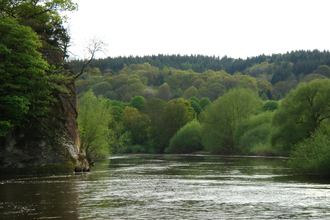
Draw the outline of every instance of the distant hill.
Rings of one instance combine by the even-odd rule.
[[[315,78],[319,78],[330,77],[330,51],[325,51],[321,52],[317,50],[309,51],[305,51],[301,50],[288,52],[284,54],[261,55],[244,59],[234,59],[226,56],[222,57],[195,55],[188,56],[174,55],[164,55],[137,57],[122,57],[98,59],[92,61],[81,79],[76,82],[77,89],[78,93],[82,93],[92,88],[96,94],[101,94],[109,98],[126,102],[136,95],[140,95],[146,98],[156,96],[163,97],[166,90],[168,94],[165,99],[170,99],[180,97],[190,97],[189,92],[199,98],[208,97],[213,101],[229,89],[237,86],[248,87],[259,92],[260,96],[265,93],[269,99],[274,99],[279,93],[283,96],[301,82],[306,81],[310,81]],[[83,64],[85,60],[73,60],[71,63],[74,69],[79,70]]]

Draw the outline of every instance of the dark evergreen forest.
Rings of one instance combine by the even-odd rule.
[[[152,66],[162,69],[165,67],[183,70],[187,70],[191,69],[195,72],[200,73],[210,70],[217,71],[223,70],[228,73],[233,75],[236,72],[241,72],[244,74],[250,74],[251,67],[266,62],[269,64],[273,64],[272,71],[272,76],[270,80],[273,85],[280,81],[284,81],[292,75],[298,76],[302,74],[305,75],[311,73],[321,65],[326,65],[330,66],[330,51],[324,51],[322,52],[317,50],[309,51],[300,50],[298,51],[292,51],[285,54],[260,55],[255,57],[250,57],[246,59],[236,59],[225,56],[221,58],[213,56],[193,55],[161,55],[163,54],[140,57],[136,56],[111,58],[111,57],[93,60],[90,66],[99,68],[102,73],[110,70],[114,73],[117,73],[126,66],[130,66],[132,64],[139,64],[148,63]],[[84,60],[73,60],[71,63],[77,70],[80,69],[84,62]]]

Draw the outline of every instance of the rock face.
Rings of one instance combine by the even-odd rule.
[[[67,93],[54,92],[54,96],[60,101],[51,107],[50,114],[46,116],[33,119],[22,128],[16,129],[9,132],[6,137],[0,139],[0,168],[22,168],[35,166],[54,165],[63,166],[61,165],[69,166],[76,172],[90,170],[89,164],[86,158],[86,153],[83,147],[79,136],[77,119],[78,113],[78,103],[74,81],[73,80],[66,84]],[[51,64],[61,64],[62,58],[60,51],[48,51],[43,53],[45,59]],[[64,64],[63,68],[71,74],[73,74],[72,68]]]

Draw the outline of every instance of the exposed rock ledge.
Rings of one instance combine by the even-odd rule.
[[[70,94],[56,93],[59,102],[52,108],[49,116],[45,117],[36,118],[32,120],[22,128],[10,131],[5,138],[0,138],[0,168],[23,168],[37,166],[53,165],[60,166],[66,165],[71,167],[73,171],[77,172],[90,170],[89,164],[86,158],[86,152],[82,145],[78,130],[77,116],[78,110],[78,102],[74,82],[73,80],[66,85]],[[60,51],[48,51],[43,53],[46,60],[51,64],[61,63],[62,59]],[[73,74],[72,69],[68,66],[64,66],[67,71]]]

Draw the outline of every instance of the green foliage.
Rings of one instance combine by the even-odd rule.
[[[189,103],[190,101],[194,101],[199,104],[199,99],[195,96],[193,96],[188,99]]]
[[[272,136],[272,145],[279,144],[283,146],[283,150],[289,153],[293,145],[298,143],[310,137],[312,133],[322,125],[330,116],[330,79],[317,79],[307,84],[305,83],[300,83],[296,90],[292,91],[282,102],[274,117],[273,124],[276,128],[276,129]]]
[[[108,99],[107,102],[109,106],[116,106],[122,109],[123,111],[125,109],[125,105],[121,102],[116,100],[112,100]]]
[[[205,97],[205,98],[200,99],[199,103],[201,108],[203,109],[201,110],[204,110],[209,106],[211,105],[211,102],[209,98]]]
[[[265,92],[264,91],[260,97],[263,101],[265,101],[269,100]]]
[[[165,83],[159,87],[158,94],[158,98],[163,99],[165,101],[169,101],[170,99],[171,93],[169,85],[166,83]]]
[[[330,51],[306,50],[308,51],[301,50],[299,51],[293,51],[282,54],[262,55],[246,58],[248,59],[236,59],[225,56],[221,58],[219,57],[207,56],[199,55],[183,56],[179,54],[175,55],[168,55],[160,54],[156,56],[132,57],[126,57],[108,58],[95,60],[94,65],[102,67],[101,71],[103,72],[107,69],[112,69],[116,73],[122,69],[125,63],[128,67],[132,64],[137,66],[147,62],[152,66],[160,69],[161,71],[165,66],[167,70],[171,68],[183,70],[187,70],[187,65],[189,62],[189,69],[197,73],[202,73],[208,71],[216,72],[223,70],[232,75],[237,72],[241,72],[244,74],[270,81],[274,84],[280,81],[286,80],[289,75],[293,74],[297,76],[302,73],[304,75],[311,73],[321,65],[330,65]],[[75,61],[81,65],[82,61]]]
[[[109,155],[111,150],[110,146],[115,142],[114,132],[109,126],[114,120],[108,107],[107,100],[99,96],[98,99],[90,89],[79,101],[79,113],[77,121],[78,121],[79,131],[81,138],[83,144],[86,150],[87,157],[89,161],[97,159],[102,159]]]
[[[99,68],[95,67],[91,69],[90,68],[89,75],[96,76],[101,76],[102,74]]]
[[[163,132],[162,117],[166,103],[164,100],[157,98],[152,98],[148,100],[144,103],[144,104],[141,112],[149,116],[150,122],[150,137],[147,143],[146,144],[151,148],[155,149],[159,149],[161,145],[161,136]]]
[[[132,153],[132,140],[131,133],[130,131],[126,131],[120,136],[119,141],[115,144],[114,145],[114,152],[117,153]]]
[[[326,65],[321,65],[312,73],[315,74],[319,74],[324,76],[330,78],[330,67]]]
[[[277,110],[279,106],[277,101],[268,101],[263,105],[262,110],[265,111],[273,111]]]
[[[183,127],[171,138],[169,146],[165,150],[165,152],[174,153],[189,153],[201,150],[203,150],[203,147],[201,143],[201,126],[199,122],[195,120],[190,122]]]
[[[234,133],[234,141],[235,145],[242,153],[247,154],[272,154],[276,152],[270,146],[270,141],[269,143],[270,136],[272,129],[271,123],[274,112],[265,112],[258,115],[252,115],[246,119],[239,122],[236,129]],[[272,151],[267,153],[267,148]],[[262,152],[258,152],[262,150]],[[261,147],[264,146],[265,148]]]
[[[15,19],[19,24],[30,27],[39,35],[44,47],[52,46],[61,49],[67,57],[67,49],[70,39],[66,29],[64,28],[63,23],[67,18],[60,15],[60,11],[73,11],[77,9],[77,4],[72,2],[71,0],[51,0],[47,1],[35,0],[34,1],[28,0],[23,0],[19,1],[13,0],[2,0],[0,3],[0,13],[2,16]]]
[[[4,136],[9,128],[21,125],[31,117],[43,116],[48,110],[49,105],[57,100],[51,94],[53,89],[59,88],[57,78],[53,72],[49,70],[48,64],[41,58],[41,54],[36,49],[41,46],[37,36],[30,28],[20,25],[14,20],[4,17],[0,17],[0,106],[0,135]]]
[[[187,100],[189,101],[192,108],[193,108],[197,115],[197,119],[199,115],[202,111],[202,108],[200,107],[199,102],[197,102],[193,100]]]
[[[106,97],[113,99],[129,102],[132,97],[139,95],[147,99],[155,96],[166,101],[181,97],[187,99],[192,96],[203,98],[209,98],[212,102],[229,90],[235,88],[248,88],[254,91],[258,91],[263,100],[273,100],[280,92],[284,96],[297,86],[301,81],[310,81],[315,78],[324,78],[325,76],[320,73],[312,73],[317,67],[314,63],[330,63],[330,52],[318,53],[316,50],[311,53],[299,52],[279,56],[275,55],[271,57],[263,55],[255,58],[244,60],[235,60],[225,57],[222,59],[212,59],[217,65],[207,65],[200,69],[204,71],[197,71],[194,64],[188,71],[180,69],[186,64],[191,62],[185,59],[203,59],[205,61],[211,59],[204,57],[171,57],[159,55],[162,59],[155,57],[143,57],[113,59],[121,62],[125,62],[127,66],[117,70],[119,74],[102,80],[108,82],[113,86],[113,91],[107,92]],[[296,63],[297,59],[296,54],[301,55],[300,59],[312,66],[308,68],[309,72],[305,69],[301,67],[302,63]],[[109,62],[115,62],[112,60],[99,61],[99,67],[105,69]],[[154,66],[166,62],[171,58],[178,63],[171,62],[168,66],[174,67]],[[305,60],[305,56],[315,60],[312,64]],[[315,61],[316,58],[311,54],[317,54],[317,57],[323,57],[322,60]],[[147,60],[151,66],[142,65]],[[283,57],[287,57],[288,60],[281,61]],[[210,70],[216,66],[218,71]],[[273,78],[274,86],[270,83]],[[326,70],[324,66],[320,70]],[[296,72],[299,67],[300,72]],[[86,86],[87,91],[90,88]],[[155,58],[158,62],[154,62]],[[201,65],[200,61],[197,65]],[[133,65],[127,65],[129,63]]]
[[[131,132],[131,137],[132,143],[133,145],[140,144],[145,143],[143,142],[147,141],[150,127],[150,121],[149,117],[145,114],[141,114],[137,109],[132,107],[126,106],[124,111],[123,112],[123,125],[125,126],[126,130]]]
[[[143,97],[139,96],[135,96],[135,97],[131,99],[131,101],[128,105],[128,106],[133,107],[139,110],[140,111],[142,110],[143,104],[144,104],[146,100]]]
[[[288,163],[290,166],[298,171],[303,173],[329,175],[330,173],[330,140],[329,133],[325,133],[320,130],[316,130],[310,137],[295,145],[294,145],[292,153],[289,155],[293,158]]]
[[[262,105],[262,101],[259,97],[257,93],[249,89],[242,88],[240,89],[235,89],[231,90],[223,96],[217,99],[206,111],[205,118],[203,123],[202,138],[202,142],[206,149],[212,152],[217,153],[226,154],[235,152],[233,136],[237,125],[241,120],[245,119],[257,111]]]
[[[104,95],[107,91],[111,91],[112,89],[111,83],[110,85],[108,82],[101,82],[91,87],[97,97],[99,95]]]
[[[284,99],[283,98],[282,94],[280,93],[278,93],[275,99],[277,101]]]
[[[164,109],[164,111],[162,115],[161,126],[162,124],[162,130],[160,134],[159,133],[160,142],[158,146],[157,147],[157,151],[159,152],[163,152],[165,148],[166,147],[167,147],[171,138],[185,125],[196,117],[196,114],[192,107],[191,107],[189,102],[181,98],[180,99],[170,100],[172,101],[168,102]]]
[[[184,92],[183,97],[185,99],[189,99],[189,98],[198,96],[198,90],[193,86],[190,87]]]

